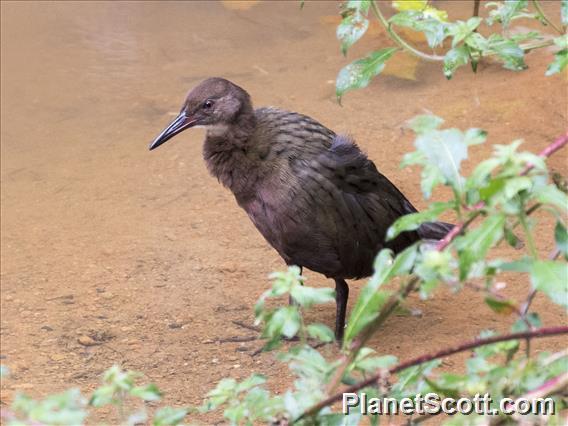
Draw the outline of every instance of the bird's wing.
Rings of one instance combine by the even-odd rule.
[[[311,204],[314,210],[310,216],[317,226],[320,221],[324,221],[335,243],[343,268],[351,271],[345,276],[363,276],[368,274],[374,257],[381,248],[388,247],[398,252],[419,238],[415,233],[405,233],[392,241],[385,243],[386,231],[395,220],[406,214],[417,211],[403,194],[384,176],[351,139],[341,136],[335,136],[330,147],[321,151],[317,156],[292,162],[291,166],[302,182],[302,187],[298,192],[304,197],[317,197]]]

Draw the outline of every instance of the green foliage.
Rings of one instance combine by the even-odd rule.
[[[362,59],[357,60],[346,66],[339,72],[336,82],[336,91],[339,102],[347,91],[367,87],[371,80],[382,71],[387,61],[397,52],[404,51],[426,60],[442,62],[444,75],[450,80],[458,68],[468,64],[476,71],[478,62],[485,57],[494,57],[502,63],[504,68],[515,71],[526,69],[525,54],[532,49],[544,47],[554,44],[559,47],[546,72],[547,76],[562,72],[568,63],[568,49],[566,45],[566,28],[558,28],[544,15],[538,0],[531,2],[534,11],[529,10],[528,0],[511,0],[488,2],[485,6],[488,10],[488,17],[484,19],[474,16],[465,21],[449,22],[447,12],[434,7],[426,0],[392,1],[392,6],[397,12],[387,20],[381,10],[381,2],[371,0],[361,1],[346,1],[342,10],[343,19],[337,29],[337,37],[341,43],[341,50],[345,56],[350,47],[364,36],[369,26],[368,14],[370,9],[377,19],[385,28],[392,41],[398,45],[394,48],[381,48]],[[544,25],[551,26],[562,35],[553,41],[546,40],[536,31],[512,35],[509,31],[512,22],[521,19],[537,20]],[[430,49],[444,49],[445,39],[452,40],[443,55],[439,55],[423,52],[414,47],[396,32],[397,27],[406,28],[424,35]],[[565,26],[568,7],[566,0],[562,0],[561,9],[561,23]],[[488,30],[481,27],[482,22],[487,25]],[[501,26],[501,32],[493,27],[497,25]]]
[[[18,394],[13,402],[10,415],[6,417],[8,426],[35,424],[56,425],[81,425],[94,410],[111,405],[117,408],[121,424],[131,425],[140,424],[148,421],[148,415],[144,404],[135,410],[126,410],[130,405],[131,400],[140,400],[144,402],[155,402],[161,400],[161,394],[157,387],[153,384],[138,386],[134,382],[142,375],[131,371],[123,371],[117,366],[113,366],[104,373],[102,385],[95,390],[89,399],[85,398],[78,389],[71,389],[60,394],[49,396],[42,400],[35,400],[23,394]],[[157,410],[150,424],[156,426],[177,425],[181,423],[190,410],[182,408],[163,407]]]
[[[367,87],[373,77],[377,76],[385,68],[385,63],[399,48],[384,48],[371,53],[367,57],[357,60],[343,68],[338,74],[336,82],[336,95],[339,101],[345,92],[353,89],[357,89]]]

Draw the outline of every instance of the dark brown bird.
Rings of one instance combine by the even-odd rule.
[[[235,198],[267,241],[275,248],[287,264],[311,269],[335,280],[337,309],[335,334],[338,340],[342,340],[349,289],[344,279],[367,277],[372,274],[374,257],[385,246],[397,253],[420,239],[441,239],[453,226],[436,222],[422,225],[417,231],[403,233],[393,241],[385,242],[385,234],[390,225],[401,216],[417,211],[401,192],[384,176],[350,138],[338,135],[307,115],[270,108],[253,109],[250,97],[245,90],[225,79],[212,77],[202,82],[189,93],[179,115],[150,145],[151,151],[185,129],[199,126],[207,129],[203,153],[209,172],[234,194]]]

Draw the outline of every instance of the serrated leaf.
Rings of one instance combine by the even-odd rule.
[[[467,64],[469,61],[470,56],[468,47],[464,45],[450,49],[447,53],[444,58],[444,67],[443,65],[444,74],[448,80],[452,78],[456,70],[460,67]]]
[[[425,199],[427,200],[431,197],[433,189],[444,182],[444,178],[440,170],[436,167],[429,164],[426,164],[423,168],[421,175],[421,190]]]
[[[527,67],[524,61],[524,50],[515,42],[510,39],[504,39],[500,36],[494,35],[489,38],[489,44],[488,49],[496,53],[499,58],[503,61],[503,66],[507,69],[515,71],[526,69]]]
[[[366,57],[355,61],[341,69],[336,80],[336,94],[339,102],[346,92],[352,90],[366,87],[375,76],[376,76],[384,69],[385,63],[399,48],[394,47],[381,49],[372,53]]]
[[[446,182],[451,185],[454,189],[461,192],[462,178],[459,172],[462,160],[467,159],[467,149],[462,132],[457,129],[446,129],[444,130],[436,130],[425,133],[418,136],[415,142],[416,148],[423,153],[431,166],[438,168],[444,177]]]
[[[503,236],[503,229],[505,222],[505,215],[501,212],[485,219],[480,226],[471,230],[464,235],[456,239],[455,244],[458,249],[460,261],[459,265],[460,271],[460,280],[466,280],[474,262],[484,259],[489,249],[499,241]]]
[[[531,275],[531,282],[534,289],[541,291],[547,295],[552,301],[568,309],[568,284],[567,267],[566,263],[550,261],[535,261],[532,266]]]
[[[449,34],[453,36],[452,47],[455,48],[458,44],[464,40],[474,32],[481,23],[482,19],[478,17],[472,17],[465,21],[459,21],[459,20],[454,23],[450,24],[448,28]]]

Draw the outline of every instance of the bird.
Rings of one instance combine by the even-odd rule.
[[[372,275],[374,259],[379,251],[386,247],[396,253],[421,240],[441,240],[453,226],[442,222],[426,222],[416,230],[401,233],[397,238],[386,242],[386,231],[398,218],[418,211],[395,185],[382,174],[351,137],[337,134],[309,116],[272,107],[254,108],[249,93],[234,83],[219,76],[203,80],[189,92],[179,114],[150,144],[149,149],[153,150],[183,131],[193,127],[206,128],[206,134],[203,146],[203,157],[210,174],[233,193],[237,203],[246,213],[265,239],[279,254],[287,265],[294,265],[314,271],[334,280],[336,305],[335,338],[340,342],[343,337],[349,289],[346,279],[358,279]]]

